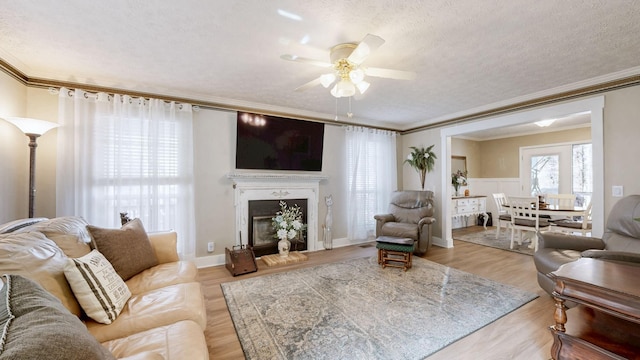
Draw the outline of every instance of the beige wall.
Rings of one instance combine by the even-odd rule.
[[[468,176],[474,178],[519,178],[519,151],[520,147],[581,141],[591,141],[591,131],[590,126],[568,130],[527,135],[491,140],[479,141],[457,138],[453,138],[451,142],[452,155],[467,156]]]
[[[16,127],[5,121],[0,120],[0,193],[2,197],[0,203],[0,224],[12,220],[28,217],[29,183],[29,139]],[[57,105],[55,96],[49,94],[46,90],[28,88],[1,71],[0,73],[0,117],[10,116],[29,117],[57,122],[57,107],[52,109],[51,104]],[[37,140],[38,146],[36,150],[36,191],[35,216],[41,216],[50,217],[55,215],[55,149],[56,129],[46,133]],[[54,181],[50,180],[53,175]]]
[[[235,113],[202,109],[194,115],[195,178],[197,255],[205,257],[207,241],[216,241],[216,254],[223,254],[225,246],[232,246],[234,237],[232,184],[224,176],[234,168],[235,146]],[[605,215],[617,200],[611,196],[611,185],[623,185],[625,194],[640,194],[640,167],[633,162],[633,157],[640,153],[640,100],[640,86],[605,93],[604,111]],[[27,138],[16,128],[4,121],[0,121],[0,189],[2,196],[0,203],[0,223],[27,216],[28,184],[28,153]],[[327,210],[322,200],[331,193],[334,199],[334,238],[346,238],[345,168],[344,132],[340,126],[327,125],[325,131],[325,147],[323,173],[330,178],[320,184],[321,204],[319,208],[319,217],[321,225]],[[49,94],[47,90],[28,88],[0,71],[0,116],[31,116],[57,122],[57,96]],[[55,217],[55,129],[38,140],[36,216]],[[440,153],[440,129],[435,129],[403,135],[398,138],[398,180],[400,189],[420,189],[419,178],[413,169],[402,163],[409,152],[408,146],[428,146],[436,143],[435,153]],[[504,148],[516,148],[515,143],[497,141],[480,145],[476,154],[482,154],[479,166],[473,153],[468,154],[468,168],[473,177],[518,177],[517,171],[482,170],[480,175],[475,175],[476,169],[490,168],[497,154],[509,153]],[[436,192],[436,207],[440,206],[442,159],[437,159],[434,172],[427,174],[426,189]],[[518,138],[517,147],[539,144],[534,136]],[[437,221],[434,231],[435,236],[441,236],[441,221]],[[473,151],[474,144],[464,144],[465,148]],[[320,225],[318,237],[322,235]]]
[[[621,184],[624,188],[624,195],[640,194],[640,166],[633,161],[634,157],[640,153],[640,144],[638,140],[640,132],[640,86],[636,86],[605,93],[605,105],[603,113],[604,125],[604,206],[605,220],[612,207],[619,198],[612,197],[611,186]],[[422,139],[432,139],[432,142],[439,141],[440,128],[413,133],[403,136],[404,148],[422,143]],[[505,151],[497,143],[491,145],[492,149],[482,147],[484,161],[496,161],[490,159],[500,156],[495,154],[518,152],[514,151]],[[516,171],[497,171],[493,170],[488,174],[482,173],[481,177],[518,177],[517,166],[504,166],[508,169],[515,167]],[[534,135],[533,139],[526,137],[519,139],[517,146],[525,146],[536,145]],[[590,139],[590,135],[583,134],[573,140]],[[515,144],[507,142],[502,145],[506,148],[516,148]],[[440,227],[434,232],[434,236],[442,236],[442,231]],[[405,176],[404,186],[412,186]],[[442,165],[440,159],[436,164],[440,170]],[[561,142],[560,138],[551,140],[555,142]],[[566,138],[561,141],[570,141]]]

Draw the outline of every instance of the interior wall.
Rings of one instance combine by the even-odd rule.
[[[196,253],[198,257],[224,254],[224,248],[235,245],[234,195],[232,183],[225,175],[235,170],[235,158],[236,112],[202,109],[194,113],[194,160],[196,223]],[[5,121],[0,121],[0,167],[3,175],[0,179],[0,190],[2,194],[0,205],[0,223],[26,217],[28,213],[28,138],[17,128]],[[345,164],[344,132],[341,126],[326,125],[322,173],[330,178],[320,183],[319,230],[318,238],[322,240],[322,228],[327,210],[324,199],[328,194],[333,196],[333,222],[332,233],[334,239],[346,238]],[[47,89],[28,88],[5,74],[0,72],[0,91],[7,96],[0,97],[0,116],[26,116],[56,122],[58,115],[58,97],[49,93]],[[36,166],[36,184],[37,190],[35,216],[55,217],[57,131],[53,129],[38,139]],[[215,242],[215,252],[207,253],[207,243],[211,241]]]
[[[466,156],[467,176],[470,178],[479,177],[482,169],[481,161],[482,159],[482,154],[480,151],[480,142],[476,141],[458,138],[451,138],[451,156]],[[456,169],[452,169],[453,173]]]
[[[194,162],[197,251],[197,257],[224,254],[225,247],[231,248],[235,243],[235,212],[233,182],[227,178],[227,174],[235,171],[236,131],[236,112],[206,109],[202,109],[194,114]],[[346,183],[344,133],[343,127],[325,124],[323,160],[323,169],[321,173],[329,178],[320,182],[319,190],[318,229],[318,239],[322,239],[323,232],[322,228],[327,211],[325,196],[332,195],[333,202],[333,219],[332,234],[334,239],[347,238],[346,215]],[[207,253],[207,243],[211,241],[215,243],[214,253]]]
[[[591,137],[591,127],[578,128],[554,132],[549,132],[499,139],[483,141],[478,142],[479,168],[478,178],[519,178],[519,147],[571,142],[576,141],[590,141]]]
[[[608,214],[618,198],[612,197],[612,185],[623,185],[624,195],[640,194],[640,166],[636,160],[640,150],[640,85],[607,93],[605,100],[604,115],[604,178],[605,214]]]

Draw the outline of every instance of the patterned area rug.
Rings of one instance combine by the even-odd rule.
[[[515,236],[514,247],[510,250],[510,245],[511,231],[502,229],[501,228],[500,236],[497,240],[495,226],[493,229],[489,229],[474,233],[463,235],[452,234],[454,239],[473,243],[477,244],[520,253],[533,256],[534,250],[528,248],[531,243],[529,236],[533,236],[533,232],[524,232],[522,245],[517,245],[518,235],[516,232]]]
[[[413,268],[406,272],[393,268],[382,269],[377,263],[377,257],[359,259],[225,283],[221,286],[246,358],[253,359],[421,359],[509,313],[537,297],[531,293],[416,257],[413,261]]]

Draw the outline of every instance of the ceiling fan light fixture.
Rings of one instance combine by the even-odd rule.
[[[335,80],[336,78],[335,74],[330,73],[328,74],[321,75],[320,80],[321,83],[324,88],[328,88]]]
[[[364,94],[364,93],[369,87],[370,85],[371,84],[366,81],[362,81],[358,83],[357,82],[356,86],[358,89],[360,93],[360,94]]]
[[[351,70],[349,73],[349,77],[354,84],[357,84],[364,80],[364,75],[365,77],[364,71],[361,69],[354,69],[356,70]]]
[[[343,97],[349,97],[354,95],[356,91],[354,84],[346,80],[342,80],[339,82],[332,88],[331,93],[334,97],[338,98]]]

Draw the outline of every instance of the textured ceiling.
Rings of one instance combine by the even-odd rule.
[[[291,54],[327,61],[331,46],[345,42],[359,42],[368,32],[382,37],[386,42],[366,60],[365,65],[417,72],[416,80],[406,81],[367,77],[372,86],[364,95],[355,97],[351,103],[354,122],[405,129],[593,83],[640,73],[640,1],[606,0],[539,0],[482,1],[472,0],[391,1],[357,0],[266,1],[262,0],[220,1],[193,0],[140,2],[122,0],[102,1],[28,1],[0,0],[0,57],[29,77],[75,82],[187,98],[214,103],[332,119],[338,114],[343,118],[348,110],[347,99],[334,100],[327,89],[318,86],[303,92],[292,90],[324,73],[322,68],[280,59],[281,54]],[[279,15],[278,9],[301,16],[299,21]]]

